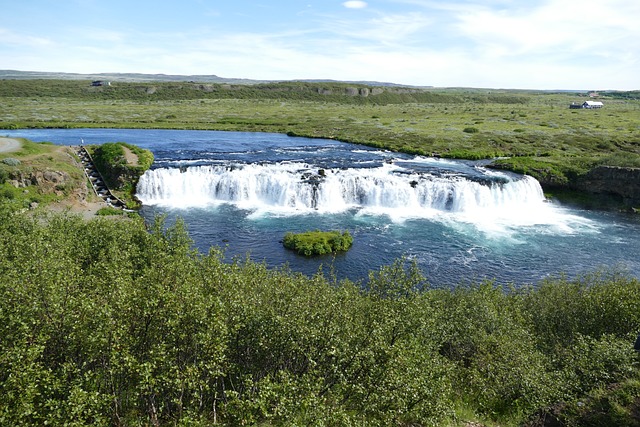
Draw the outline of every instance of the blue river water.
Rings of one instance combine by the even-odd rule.
[[[197,248],[206,253],[212,245],[223,249],[227,259],[248,257],[273,267],[285,266],[308,275],[321,271],[358,282],[367,280],[368,273],[401,257],[416,261],[431,285],[439,287],[487,280],[520,286],[562,274],[573,277],[603,269],[618,268],[640,278],[640,221],[637,215],[583,210],[547,202],[536,179],[484,168],[481,162],[455,161],[405,155],[330,140],[297,138],[276,134],[207,131],[103,129],[0,130],[0,134],[65,145],[95,144],[124,141],[153,151],[156,162],[139,183],[138,196],[143,203],[142,216],[150,222],[158,213],[167,215],[169,223],[182,217]],[[347,253],[307,259],[283,248],[281,241],[285,233],[312,230],[347,230],[354,236],[354,245]]]

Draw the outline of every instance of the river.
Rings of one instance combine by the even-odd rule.
[[[206,253],[211,246],[223,248],[227,259],[250,257],[273,267],[286,266],[310,276],[319,270],[356,281],[366,281],[368,273],[403,257],[416,261],[432,286],[449,286],[487,280],[506,285],[536,284],[545,278],[562,274],[573,277],[603,268],[617,268],[640,278],[640,222],[637,215],[583,210],[545,201],[539,183],[533,178],[485,168],[481,162],[447,160],[399,154],[330,140],[298,138],[277,134],[206,131],[106,129],[41,129],[33,130],[4,130],[0,134],[68,145],[125,141],[153,151],[156,160],[151,170],[142,177],[137,192],[144,205],[140,214],[149,222],[158,214],[167,214],[169,222],[182,217],[197,248]],[[348,230],[355,239],[350,251],[333,256],[306,259],[283,248],[281,241],[286,231],[327,230]]]

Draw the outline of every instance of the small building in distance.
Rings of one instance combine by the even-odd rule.
[[[108,81],[98,80],[97,81],[93,81],[91,84],[91,86],[109,86],[112,84]]]
[[[595,108],[601,108],[603,107],[603,103],[599,101],[586,101],[582,104],[584,109],[585,108],[590,109]]]
[[[602,102],[598,101],[586,101],[581,104],[575,103],[571,103],[569,107],[571,109],[594,109],[601,108],[604,106]]]

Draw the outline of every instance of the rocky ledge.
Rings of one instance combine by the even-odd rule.
[[[66,185],[68,185],[71,180],[69,176],[66,172],[49,170],[37,170],[32,172],[15,171],[9,174],[9,183],[18,188],[23,188],[31,185],[38,186],[43,193],[50,193],[54,192],[62,194],[62,191]]]
[[[620,197],[625,205],[637,207],[640,206],[640,168],[630,168],[607,166],[600,166],[591,170],[587,173],[577,178],[574,184],[577,190],[595,194],[605,194]]]

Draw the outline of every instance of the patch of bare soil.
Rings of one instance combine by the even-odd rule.
[[[138,166],[138,156],[125,146],[122,146],[123,149],[127,163],[128,164],[132,166]]]
[[[85,219],[92,219],[97,217],[98,210],[107,206],[105,202],[101,201],[71,200],[66,200],[49,204],[44,207],[51,212],[62,213],[67,213],[80,216]]]

